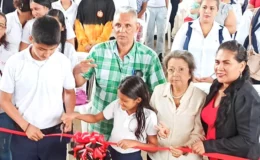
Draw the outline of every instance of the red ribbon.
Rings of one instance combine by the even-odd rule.
[[[73,135],[69,134],[49,134],[44,136],[47,137],[57,137],[61,136],[69,138],[73,138],[76,143],[76,145],[73,149],[74,153],[74,157],[80,156],[81,160],[86,160],[88,155],[90,158],[99,159],[103,159],[106,155],[106,153],[108,145],[117,145],[117,143],[105,141],[104,136],[99,134],[99,133],[94,132],[90,134],[86,132],[82,133],[78,132]],[[250,159],[241,158],[233,156],[216,153],[206,153],[202,155],[212,158],[214,158],[226,160],[248,160]],[[167,147],[140,147],[138,146],[133,148],[148,151],[168,151],[171,149]],[[0,128],[0,132],[2,132],[23,136],[28,136],[23,132],[21,132],[7,129],[3,128]],[[179,149],[183,151],[183,152],[192,153],[192,150],[189,148],[177,148]]]

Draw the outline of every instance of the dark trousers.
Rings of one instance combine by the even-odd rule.
[[[171,25],[171,30],[174,26],[174,23],[175,17],[177,13],[178,9],[178,5],[180,1],[181,0],[171,0],[172,8],[172,9],[169,21]]]
[[[12,160],[10,147],[11,139],[12,135],[7,133],[4,133],[0,132],[0,160]],[[12,119],[5,113],[1,113],[0,116],[0,126],[1,128],[12,129],[13,131],[14,127],[14,123]]]
[[[60,137],[45,137],[41,140],[37,142],[31,140],[26,137],[13,135],[12,138],[11,144],[11,148],[12,156],[13,160],[66,160],[66,155],[67,153],[66,148],[66,144],[69,143],[70,139],[68,138],[63,137],[61,143],[60,141]],[[57,125],[57,126],[42,130],[42,131],[46,136],[46,134],[61,133],[60,126],[61,125]]]
[[[106,160],[111,160],[109,159],[112,158],[112,160],[142,160],[141,153],[141,151],[136,151],[138,152],[124,154],[120,153],[114,149],[110,146],[109,145],[108,149],[110,153],[111,157],[109,156],[109,155],[108,153],[105,159]]]

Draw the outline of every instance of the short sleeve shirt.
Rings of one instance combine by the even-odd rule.
[[[144,108],[145,120],[145,128],[143,132],[142,133],[142,137],[139,141],[137,138],[135,135],[135,132],[138,126],[136,118],[136,113],[129,115],[126,111],[122,109],[120,105],[119,100],[115,100],[115,101],[108,105],[103,112],[104,116],[107,120],[112,119],[114,119],[114,124],[112,132],[109,141],[114,142],[119,142],[120,140],[127,139],[135,140],[144,143],[146,143],[147,136],[150,136],[157,135],[157,130],[154,128],[157,124],[157,117],[155,113],[151,110]],[[114,149],[121,153],[130,153],[138,151],[138,149],[130,149],[124,150],[118,147],[114,146],[112,146]]]
[[[120,57],[117,48],[117,44],[115,40],[96,45],[90,52],[89,58],[93,59],[95,64],[97,64],[97,67],[92,69],[88,72],[83,74],[83,78],[90,79],[93,74],[95,74],[96,85],[96,89],[93,102],[93,106],[91,112],[95,114],[103,111],[106,106],[117,98],[117,90],[120,83],[125,77],[133,75],[133,72],[142,72],[143,75],[142,78],[147,85],[151,93],[155,87],[159,84],[166,82],[163,70],[158,58],[157,54],[152,50],[146,46],[141,44],[142,43],[135,42],[132,48],[128,54],[124,58],[124,62]],[[97,131],[107,136],[109,136],[112,129],[112,121],[108,122],[104,121],[93,125],[88,129]]]

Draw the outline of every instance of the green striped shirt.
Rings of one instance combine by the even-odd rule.
[[[96,90],[94,95],[93,104],[91,110],[91,114],[96,114],[104,110],[105,107],[112,102],[117,99],[117,90],[120,83],[125,77],[133,75],[134,71],[138,70],[142,71],[143,75],[142,79],[146,82],[151,93],[155,87],[159,84],[165,83],[166,81],[162,67],[156,53],[148,47],[140,43],[135,42],[132,48],[128,54],[124,56],[123,60],[119,57],[119,53],[117,48],[117,44],[115,40],[106,42],[95,45],[87,59],[93,59],[95,64],[97,64],[97,67],[91,69],[86,73],[82,74],[85,79],[90,79],[93,74],[95,74],[96,86]],[[110,121],[105,120],[101,122],[89,125],[89,132],[95,131],[100,133],[104,135],[108,139],[111,133],[113,126],[113,121],[109,120]]]

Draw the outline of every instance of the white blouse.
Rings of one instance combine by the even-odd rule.
[[[69,7],[66,11],[63,7],[60,0],[57,1],[52,3],[52,7],[53,9],[57,9],[63,12],[64,15],[66,20],[71,26],[72,28],[74,25],[74,24],[77,14],[78,5],[72,0],[71,1],[72,3],[70,7]]]
[[[192,82],[191,82],[187,90],[183,96],[180,101],[180,106],[176,109],[175,103],[172,97],[171,90],[171,83],[166,83],[156,86],[151,99],[151,105],[157,112],[158,122],[162,122],[166,124],[170,129],[170,134],[168,138],[164,139],[158,137],[158,141],[160,146],[166,147],[173,146],[185,146],[190,145],[194,143],[194,141],[198,140],[204,136],[203,130],[200,117],[200,113],[205,101],[206,97],[206,93],[195,87]],[[197,155],[193,154],[189,154],[186,156],[182,156],[178,158],[173,157],[169,151],[162,151],[154,153],[149,153],[150,158],[153,160],[198,160],[202,158]]]
[[[196,20],[195,19],[191,25],[192,31],[188,47],[188,51],[193,55],[195,60],[196,68],[194,73],[195,77],[201,78],[202,77],[208,77],[213,75],[214,73],[214,68],[215,58],[217,50],[220,45],[219,38],[219,32],[220,26],[221,25],[216,22],[215,21],[212,28],[206,37],[204,37],[200,24],[199,19]],[[184,23],[177,33],[174,39],[171,51],[178,50],[183,50],[184,44],[186,39],[186,35],[188,28],[188,23]],[[228,30],[224,27],[222,32],[223,36],[223,42],[231,40],[231,37]]]

